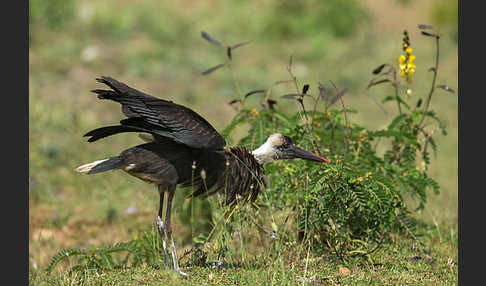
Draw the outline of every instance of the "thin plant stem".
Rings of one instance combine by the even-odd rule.
[[[349,144],[349,131],[347,115],[346,109],[344,103],[342,99],[342,96],[339,96],[339,98],[343,107],[344,115],[346,126],[346,137],[344,155],[343,153],[342,167],[344,167],[344,165]],[[331,83],[337,92],[339,92],[335,84],[331,81]]]
[[[303,117],[300,111],[299,112],[301,118],[304,122],[304,126],[307,134],[309,137],[311,144],[313,148],[314,152],[320,155],[320,152],[315,143],[311,133],[309,129],[308,123],[309,121],[305,108],[303,101],[303,94],[298,100],[302,108],[302,112],[304,115]],[[291,56],[290,61],[287,70],[291,78],[295,85],[296,91],[299,95],[299,89],[296,77],[294,75],[291,70],[292,58]],[[305,121],[304,119],[305,116]]]
[[[397,103],[399,113],[402,114],[400,101],[398,91],[397,79],[396,70],[394,69],[393,73],[394,77],[394,81],[395,83],[393,84],[395,89],[395,95]]]
[[[236,89],[241,102],[242,106],[244,106],[244,99],[240,88],[239,83],[235,75],[234,71],[232,67],[232,61],[228,56],[227,65],[228,67],[231,72],[232,78]]]
[[[310,253],[310,249],[311,245],[310,240],[308,240],[308,245],[309,243],[308,247],[306,259],[305,266],[304,276],[302,280],[302,285],[305,285],[305,282],[307,274],[309,258]]]
[[[434,74],[432,82],[431,88],[427,97],[426,102],[424,106],[424,114],[428,109],[430,104],[431,98],[433,94],[435,89],[435,85],[438,71],[439,59],[439,50],[440,52],[439,43],[439,38],[437,35],[436,40],[436,51],[435,62],[434,71],[433,69]],[[425,119],[425,116],[423,116],[419,124],[417,125],[419,126],[422,124]]]
[[[311,124],[311,132],[313,131],[314,125],[315,111],[316,113],[318,103],[320,98],[320,96],[317,96],[317,99],[315,99],[314,108],[313,108]]]

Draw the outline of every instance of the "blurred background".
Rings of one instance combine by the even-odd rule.
[[[437,83],[447,85],[457,91],[453,95],[438,89],[430,104],[447,125],[448,135],[436,134],[437,154],[433,156],[429,174],[440,183],[441,193],[436,196],[430,193],[429,203],[420,215],[426,222],[442,226],[457,232],[457,144],[458,134],[457,113],[458,62],[457,0],[366,0],[362,1],[342,0],[310,1],[303,2],[274,0],[266,1],[216,0],[207,1],[61,0],[30,0],[29,13],[29,66],[29,251],[31,268],[44,268],[53,254],[63,248],[108,244],[128,240],[141,231],[149,229],[154,221],[159,198],[154,187],[118,171],[96,176],[85,176],[74,172],[74,168],[85,163],[115,155],[126,148],[142,143],[134,134],[122,134],[91,144],[82,135],[97,127],[115,124],[123,118],[118,104],[100,101],[88,91],[102,87],[94,79],[102,75],[111,76],[147,93],[190,107],[207,119],[218,130],[223,130],[236,112],[227,102],[237,97],[230,73],[219,70],[208,76],[202,76],[201,72],[224,61],[224,52],[200,38],[203,30],[223,43],[232,44],[252,40],[251,44],[240,48],[233,55],[234,70],[243,92],[268,88],[274,81],[288,79],[286,67],[292,55],[294,72],[300,83],[308,83],[315,88],[318,82],[335,82],[337,86],[349,89],[344,99],[346,105],[359,112],[351,115],[351,121],[375,129],[384,127],[395,115],[395,105],[378,103],[393,91],[391,87],[365,88],[373,76],[371,70],[383,63],[396,63],[401,52],[403,30],[408,30],[417,65],[412,96],[425,97],[433,74],[427,71],[434,63],[435,46],[432,38],[421,36],[417,24],[431,24],[441,36],[440,64]],[[273,92],[274,96],[292,90],[292,86],[279,86]],[[295,103],[279,101],[279,109],[296,109]],[[250,99],[249,105],[258,105],[258,98]],[[178,203],[174,212],[179,212],[182,206]],[[176,231],[179,218],[176,214]]]

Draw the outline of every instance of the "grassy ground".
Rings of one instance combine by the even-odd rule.
[[[49,277],[34,272],[31,277],[31,281],[39,285],[53,284],[68,285],[202,285],[455,285],[457,281],[457,262],[454,258],[457,246],[453,239],[446,238],[438,239],[435,235],[433,239],[429,237],[423,241],[427,244],[427,249],[420,249],[409,242],[398,237],[393,242],[386,250],[376,255],[374,264],[349,263],[345,265],[326,256],[314,257],[311,253],[308,257],[305,250],[301,252],[288,248],[276,259],[269,259],[258,256],[243,265],[231,265],[219,267],[189,267],[184,269],[189,276],[185,279],[170,270],[160,270],[144,265],[140,267],[106,272],[81,274],[76,272],[70,275],[59,275],[53,274]]]
[[[457,96],[438,91],[431,104],[448,127],[448,136],[436,135],[438,153],[432,160],[430,175],[439,182],[441,193],[437,196],[430,194],[429,204],[418,216],[429,226],[422,229],[425,248],[414,249],[410,240],[398,237],[374,258],[374,264],[341,263],[329,257],[307,257],[304,252],[290,249],[271,259],[257,257],[244,265],[219,269],[204,267],[186,269],[191,274],[189,279],[181,279],[170,272],[146,267],[81,276],[63,275],[46,276],[44,271],[53,255],[63,248],[97,246],[130,240],[140,232],[150,229],[154,221],[158,198],[153,187],[118,172],[107,173],[100,176],[81,176],[72,170],[80,164],[118,154],[122,149],[141,143],[137,137],[124,134],[92,144],[87,144],[81,135],[94,128],[115,123],[122,118],[117,105],[98,101],[88,91],[100,87],[93,79],[101,75],[110,75],[151,94],[173,100],[196,110],[219,130],[224,128],[235,111],[227,102],[236,97],[230,73],[218,71],[208,77],[201,77],[200,72],[223,61],[224,54],[200,38],[200,31],[204,30],[221,40],[231,43],[252,40],[251,44],[236,51],[234,57],[236,74],[244,92],[267,87],[274,81],[289,78],[285,69],[289,58],[293,54],[296,77],[315,86],[319,82],[334,81],[338,86],[350,88],[344,103],[360,112],[351,119],[371,128],[381,128],[391,118],[395,106],[383,106],[386,113],[374,102],[391,92],[385,88],[366,90],[373,68],[384,62],[395,62],[400,52],[402,29],[409,29],[418,68],[413,86],[413,95],[424,96],[432,76],[426,70],[433,65],[433,41],[420,35],[415,25],[432,22],[433,4],[440,1],[414,1],[404,6],[392,1],[363,1],[370,12],[370,21],[362,24],[351,37],[338,38],[327,33],[318,33],[283,37],[267,35],[265,25],[272,16],[272,3],[231,1],[171,2],[162,6],[156,1],[85,1],[73,2],[75,16],[69,14],[69,4],[65,9],[73,20],[66,19],[59,27],[50,29],[45,14],[31,25],[29,100],[29,160],[29,246],[30,284],[83,284],[118,285],[147,284],[202,285],[261,284],[365,285],[370,284],[446,285],[457,284]],[[457,88],[457,44],[446,27],[439,26],[442,30],[439,82]],[[190,246],[190,231],[175,217],[176,241],[182,248]],[[296,108],[292,104],[278,101],[282,109]],[[177,198],[176,214],[182,211],[182,198]],[[347,267],[351,273],[339,272],[339,267]],[[284,87],[278,87],[274,93],[289,91]]]

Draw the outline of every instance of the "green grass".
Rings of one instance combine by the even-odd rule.
[[[75,276],[56,272],[48,277],[44,271],[52,256],[63,248],[101,246],[130,240],[140,232],[148,230],[154,222],[158,199],[155,188],[118,171],[95,176],[83,176],[73,171],[78,165],[117,154],[122,150],[142,142],[135,135],[123,134],[91,144],[85,143],[84,133],[99,126],[116,123],[122,118],[118,105],[99,101],[88,91],[100,87],[94,79],[101,75],[110,75],[143,91],[193,108],[221,131],[236,112],[227,102],[237,97],[230,74],[221,70],[203,78],[199,72],[224,61],[224,53],[200,38],[200,31],[204,30],[220,40],[231,43],[252,40],[251,44],[234,52],[235,73],[244,92],[269,87],[272,82],[289,78],[285,68],[291,54],[294,59],[295,73],[301,83],[335,82],[338,86],[350,88],[344,99],[347,106],[360,112],[351,115],[352,120],[372,129],[381,128],[391,118],[396,106],[384,105],[385,114],[375,102],[392,92],[384,88],[366,90],[373,68],[384,62],[395,63],[400,52],[402,29],[409,29],[416,59],[417,69],[412,96],[425,96],[419,92],[427,90],[432,75],[426,71],[433,63],[433,42],[419,34],[415,24],[430,23],[433,5],[415,1],[405,7],[385,1],[365,1],[367,9],[373,12],[370,22],[363,22],[352,37],[335,37],[328,33],[322,33],[298,34],[280,38],[267,37],[264,28],[274,2],[264,5],[256,1],[214,1],[210,4],[182,2],[161,6],[158,1],[131,2],[127,1],[72,1],[76,17],[71,18],[31,21],[29,100],[29,247],[30,285],[98,284],[109,285],[156,284],[193,285],[271,284],[282,285],[303,284],[301,277],[312,285],[381,285],[385,284],[446,285],[457,283],[457,148],[458,135],[457,114],[457,96],[438,91],[431,105],[447,125],[448,136],[436,135],[437,156],[433,156],[429,174],[440,183],[441,193],[437,196],[430,194],[425,210],[416,216],[429,225],[420,230],[425,234],[420,240],[426,246],[421,253],[412,251],[412,240],[397,236],[385,249],[374,256],[374,262],[380,265],[351,263],[346,265],[352,272],[348,275],[338,275],[338,268],[343,265],[331,257],[295,256],[296,249],[289,249],[275,257],[248,257],[248,262],[240,267],[217,269],[209,267],[188,268],[190,279],[183,279],[166,270],[155,270],[149,266]],[[444,25],[442,31],[439,82],[458,89],[457,44]],[[183,221],[183,197],[178,193],[175,209],[175,240],[181,247],[181,253],[191,245],[191,231]],[[436,261],[430,265],[422,258],[415,262],[406,260],[426,251]],[[294,92],[290,86],[279,86],[273,92],[274,96],[286,92]],[[279,107],[285,110],[296,109],[294,104],[280,99]],[[258,245],[250,243],[246,246],[249,253],[259,253]],[[137,214],[129,214],[124,211],[134,206]],[[249,105],[257,105],[259,100],[250,98]],[[48,28],[57,21],[61,24],[56,29]],[[395,13],[404,17],[390,18]]]
[[[427,228],[422,239],[425,247],[414,244],[409,240],[395,235],[386,248],[376,254],[371,262],[363,261],[352,261],[345,263],[337,261],[334,257],[325,255],[315,257],[312,252],[306,253],[306,247],[293,245],[281,247],[281,252],[275,259],[264,254],[266,250],[248,261],[239,265],[225,265],[218,267],[209,266],[185,267],[183,259],[182,266],[184,271],[190,275],[186,278],[182,278],[172,271],[164,269],[160,270],[145,264],[138,267],[110,271],[64,274],[54,273],[49,276],[37,271],[31,271],[31,282],[41,285],[53,283],[64,285],[169,285],[320,285],[392,285],[400,284],[407,285],[455,285],[457,281],[457,236],[439,236],[434,233],[434,229]]]

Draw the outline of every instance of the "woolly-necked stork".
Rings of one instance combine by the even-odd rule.
[[[89,174],[94,174],[116,169],[120,169],[137,178],[156,185],[160,195],[157,223],[163,246],[166,263],[170,267],[166,246],[166,240],[170,247],[174,270],[183,275],[179,267],[176,255],[176,248],[172,238],[171,215],[171,208],[176,186],[186,187],[195,186],[194,196],[205,196],[220,192],[224,194],[226,204],[232,204],[239,200],[244,202],[255,200],[258,194],[265,186],[263,164],[276,160],[300,158],[318,162],[327,162],[326,159],[294,145],[290,137],[276,133],[270,136],[265,143],[252,152],[243,147],[233,147],[225,149],[226,143],[224,139],[205,119],[189,108],[146,94],[109,77],[101,77],[96,80],[112,88],[108,90],[91,90],[101,99],[108,99],[120,103],[124,114],[127,118],[120,121],[120,125],[102,127],[93,130],[84,135],[90,137],[87,142],[93,142],[105,137],[124,132],[150,133],[153,138],[147,143],[136,146],[123,151],[119,155],[79,166],[76,171]],[[167,205],[165,219],[162,222],[162,211],[165,193],[167,193]]]

